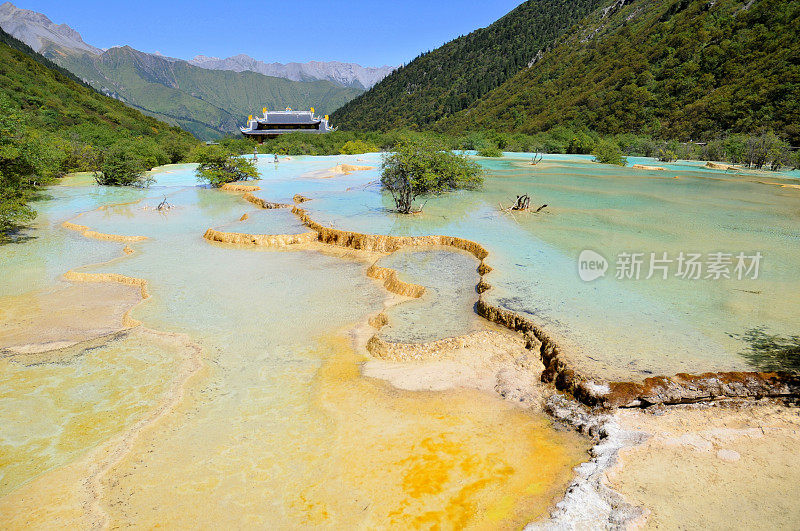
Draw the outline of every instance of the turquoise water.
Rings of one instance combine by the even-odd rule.
[[[151,297],[133,310],[133,316],[155,330],[185,334],[202,348],[203,368],[192,381],[179,408],[163,424],[139,436],[129,451],[108,473],[103,505],[113,525],[200,525],[209,527],[233,520],[241,527],[281,521],[291,527],[406,527],[424,522],[443,525],[484,514],[475,524],[518,527],[543,513],[564,486],[582,455],[583,444],[553,430],[546,420],[478,392],[408,393],[359,375],[360,358],[343,334],[383,308],[385,291],[365,275],[369,264],[341,253],[216,244],[202,238],[207,228],[267,235],[306,232],[289,210],[258,210],[238,194],[197,185],[192,165],[176,165],[155,172],[156,183],[147,190],[97,187],[88,176],[74,176],[51,189],[27,241],[0,247],[0,297],[49,290],[67,270],[121,274],[146,279]],[[321,224],[368,233],[403,235],[446,234],[474,240],[489,250],[488,301],[529,316],[559,340],[574,366],[600,378],[635,380],[649,375],[749,368],[740,353],[746,345],[731,336],[760,325],[778,334],[796,334],[800,312],[800,190],[765,183],[794,184],[795,174],[733,175],[684,162],[667,165],[668,171],[646,171],[598,165],[580,156],[548,156],[534,167],[526,154],[478,160],[487,170],[483,190],[429,198],[418,216],[397,215],[379,185],[380,154],[343,157],[298,157],[275,164],[260,156],[259,197],[288,204],[297,193],[313,199],[302,206]],[[181,364],[181,344],[133,332],[98,349],[79,347],[28,363],[0,357],[0,393],[4,396],[0,434],[0,508],[27,523],[36,499],[23,489],[60,488],[47,476],[138,421],[164,399]],[[379,265],[396,269],[403,280],[427,287],[424,296],[388,309],[389,325],[379,332],[388,341],[428,341],[472,332],[484,324],[474,313],[477,260],[467,253],[436,248],[407,250],[378,258]],[[620,252],[661,253],[762,252],[760,277],[747,280],[615,279],[615,261]],[[578,255],[589,248],[610,261],[606,276],[589,283],[579,278]],[[60,225],[69,220],[101,233],[147,237],[122,254],[124,244],[90,239]],[[502,212],[521,192],[531,194],[533,206],[549,205],[538,214]],[[345,175],[326,171],[341,163],[375,167]],[[172,207],[166,212],[155,209],[165,197]],[[82,489],[67,482],[65,492]]]
[[[88,264],[117,256],[119,252],[118,245],[82,238],[77,233],[69,234],[60,227],[60,223],[73,217],[76,212],[95,208],[102,205],[136,196],[136,191],[126,190],[121,193],[112,193],[99,187],[69,186],[78,183],[87,184],[92,178],[88,177],[65,178],[65,186],[51,187],[47,193],[48,199],[35,204],[39,214],[32,227],[22,234],[29,239],[23,244],[0,246],[0,296],[17,295],[28,291],[47,288],[68,269],[76,264]]]
[[[404,392],[359,374],[363,358],[352,349],[349,333],[353,325],[384,309],[385,290],[365,274],[370,263],[329,252],[215,244],[201,237],[208,227],[273,234],[305,231],[288,210],[258,211],[239,194],[197,186],[192,165],[178,165],[155,173],[156,183],[146,190],[96,187],[87,176],[71,178],[50,190],[53,199],[39,204],[40,214],[29,242],[0,247],[3,296],[49,289],[70,268],[89,273],[115,273],[146,280],[150,297],[131,312],[144,326],[100,346],[82,345],[35,360],[0,358],[0,499],[3,526],[88,527],[82,502],[72,505],[90,480],[68,467],[148,415],[172,393],[185,356],[184,340],[164,341],[146,329],[185,335],[201,349],[202,368],[184,385],[177,408],[139,434],[104,476],[100,506],[112,525],[160,526],[257,527],[278,523],[291,528],[409,527],[421,521],[445,527],[455,522],[518,527],[542,514],[568,483],[572,469],[584,456],[585,444],[574,435],[556,432],[543,415],[524,411],[492,395],[466,390],[431,393]],[[480,323],[473,313],[476,260],[470,256],[440,250],[382,258],[405,274],[424,281],[430,290],[419,306],[397,306],[391,333],[422,340],[462,332]],[[360,173],[324,178],[322,171],[341,161],[358,164],[357,156],[261,163],[263,197],[288,203],[297,192],[336,193],[368,184]],[[124,243],[93,240],[60,225],[68,220],[101,233],[148,238],[128,245],[133,254],[122,254]],[[431,335],[419,334],[417,326],[431,321]],[[166,211],[155,210],[164,197],[172,207]]]
[[[588,156],[547,156],[538,166],[530,166],[528,154],[508,154],[502,159],[479,159],[488,172],[483,191],[463,192],[428,199],[421,215],[403,216],[392,213],[390,197],[380,191],[378,169],[324,181],[304,177],[300,172],[315,166],[317,160],[298,158],[298,177],[289,179],[283,174],[293,163],[285,164],[262,184],[261,198],[280,199],[299,193],[315,199],[303,205],[319,222],[339,228],[370,233],[401,235],[447,234],[467,238],[482,244],[492,253],[487,261],[496,269],[486,278],[495,288],[486,294],[490,301],[532,317],[565,345],[578,366],[592,375],[610,378],[635,379],[654,374],[748,369],[740,353],[746,346],[730,336],[761,325],[778,334],[796,333],[800,311],[797,244],[800,239],[800,191],[759,182],[793,183],[793,174],[737,175],[701,167],[701,162],[681,162],[664,165],[650,159],[633,159],[628,162],[664,166],[668,171],[647,171],[593,164]],[[677,263],[672,263],[668,279],[647,278],[649,263],[644,264],[640,280],[614,279],[617,256],[623,252],[663,255],[676,259],[679,253],[730,253],[762,254],[758,280],[688,280],[676,277]],[[590,284],[579,280],[577,258],[584,248],[598,252],[610,262],[607,276]],[[530,193],[534,206],[550,205],[539,214],[510,214],[501,212],[498,204],[508,207],[518,193]],[[380,165],[379,155],[363,155],[361,164]]]
[[[459,335],[479,329],[482,322],[474,311],[476,296],[475,287],[479,280],[477,270],[478,262],[473,255],[465,252],[442,249],[425,251],[401,250],[378,261],[378,265],[396,270],[400,280],[424,286],[426,290],[421,298],[391,308],[387,313],[388,325],[381,329],[381,336],[389,342],[426,342]]]
[[[548,155],[538,166],[530,166],[528,154],[507,154],[503,159],[479,159],[488,172],[482,191],[462,192],[427,199],[422,215],[404,216],[391,212],[391,199],[379,187],[380,154],[345,157],[297,157],[274,164],[267,155],[260,158],[261,190],[253,194],[271,201],[288,202],[299,193],[314,199],[302,205],[317,221],[330,226],[369,233],[400,235],[448,234],[478,241],[491,252],[487,261],[495,270],[486,278],[495,288],[484,294],[490,302],[530,316],[561,341],[578,367],[590,374],[611,379],[636,379],[655,374],[749,369],[740,353],[746,346],[733,336],[759,326],[781,335],[796,333],[800,308],[797,243],[800,238],[800,190],[758,182],[792,183],[791,174],[737,175],[701,167],[701,162],[682,162],[664,165],[650,159],[633,159],[628,162],[661,166],[668,171],[646,171],[594,164],[588,156]],[[160,181],[148,191],[124,191],[126,198],[144,197],[140,202],[88,213],[76,221],[102,232],[131,235],[158,236],[164,227],[199,237],[208,226],[227,231],[266,234],[297,233],[306,231],[287,210],[261,211],[242,201],[239,194],[198,188],[189,167],[176,166],[166,172],[167,188]],[[437,259],[427,258],[425,268],[402,266],[421,284],[430,288],[428,298],[394,310],[399,316],[385,333],[397,340],[432,340],[473,330],[474,283],[474,269],[442,255]],[[680,253],[762,253],[758,279],[690,280],[674,277],[678,265],[673,261],[668,279],[647,278],[650,253],[665,253],[674,261]],[[606,277],[587,284],[578,277],[577,256],[586,248],[597,252],[610,261]],[[616,259],[621,252],[644,253],[640,280],[615,279]],[[511,214],[499,211],[519,193],[530,193],[533,206],[548,205],[540,214]],[[324,171],[342,162],[376,168],[327,178]],[[73,252],[67,248],[63,257],[109,246],[103,242],[87,243],[75,235]],[[60,203],[65,210],[102,204],[103,195]],[[166,216],[151,209],[166,195],[174,207]],[[451,291],[434,297],[435,289],[466,290],[456,297]],[[469,271],[470,280],[444,288]],[[449,298],[460,301],[445,308],[441,302]],[[429,318],[441,310],[448,318]],[[53,243],[43,239],[42,250]],[[238,221],[245,211],[250,218]]]

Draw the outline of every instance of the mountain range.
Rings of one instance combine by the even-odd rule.
[[[58,65],[65,68],[101,92],[172,125],[177,125],[205,140],[236,132],[246,116],[258,112],[265,106],[273,109],[314,107],[321,115],[330,113],[371,86],[391,71],[392,67],[366,68],[356,64],[333,62],[292,63],[285,65],[274,63],[268,64],[243,55],[227,59],[217,59],[201,56],[189,61],[142,52],[126,46],[103,50],[86,43],[78,32],[64,24],[56,24],[43,14],[15,7],[11,2],[0,5],[0,27]]]
[[[64,48],[84,51],[95,54],[101,54],[101,50],[84,42],[78,32],[65,24],[56,25],[46,15],[36,12],[17,8],[10,2],[5,2],[0,7],[0,27],[9,34],[31,47],[34,51],[39,52],[48,42]]]
[[[116,144],[124,144],[148,162],[150,167],[180,160],[197,141],[187,132],[146,115],[115,99],[105,96],[76,78],[73,74],[55,64],[0,28],[0,116],[5,122],[6,127],[13,123],[15,138],[5,138],[6,144],[28,139],[34,144],[31,153],[12,155],[14,149],[3,154],[7,158],[34,156],[37,165],[49,169],[49,173],[57,175],[68,171],[90,171],[98,169],[99,154]]]
[[[262,62],[244,54],[240,54],[226,59],[222,59],[200,55],[189,61],[190,64],[203,68],[215,70],[229,70],[237,72],[248,71],[256,72],[268,76],[279,77],[295,81],[324,80],[330,81],[343,86],[367,90],[373,86],[393,71],[395,67],[386,66],[378,67],[365,67],[352,63],[311,61],[306,63],[298,63],[294,62],[286,64]]]
[[[605,134],[640,133],[667,139],[709,139],[724,133],[753,133],[771,129],[797,146],[800,142],[800,1],[789,0],[528,0],[493,24],[422,55],[335,112],[331,118],[344,129],[385,130],[400,127],[446,131],[487,130],[533,133],[559,126],[591,129]]]
[[[217,138],[228,133],[238,133],[238,124],[243,124],[248,114],[260,113],[262,107],[281,109],[287,106],[303,109],[314,107],[319,113],[327,114],[362,92],[358,89],[342,87],[329,81],[298,82],[251,72],[218,71],[199,68],[188,63],[138,51],[128,46],[111,48],[101,54],[77,53],[49,44],[41,51],[43,55],[71,71],[105,94],[109,95],[168,123],[174,123],[204,140]]]

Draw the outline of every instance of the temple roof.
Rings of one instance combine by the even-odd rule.
[[[276,124],[312,124],[319,123],[321,120],[315,118],[310,111],[279,111],[277,112],[267,112],[266,120],[262,117],[257,117],[258,120],[263,123]]]

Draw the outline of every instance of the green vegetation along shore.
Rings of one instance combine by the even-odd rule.
[[[35,215],[28,203],[36,196],[42,185],[67,172],[99,170],[109,149],[122,150],[138,160],[144,169],[183,160],[197,141],[191,134],[147,116],[113,99],[100,94],[57,67],[22,43],[0,30],[0,125],[0,237],[5,237]]]
[[[618,150],[621,155],[651,157],[667,162],[678,160],[701,160],[726,162],[756,169],[768,169],[772,170],[800,168],[800,152],[792,150],[790,145],[771,131],[750,135],[740,134],[724,135],[704,143],[696,143],[661,140],[645,135],[628,134],[602,135],[593,131],[559,126],[536,134],[506,133],[494,131],[474,132],[457,135],[427,131],[396,130],[388,132],[365,132],[339,131],[325,135],[289,134],[266,142],[258,147],[259,153],[275,153],[283,155],[333,155],[383,151],[389,151],[406,140],[422,140],[436,143],[441,149],[458,150],[475,150],[479,156],[499,157],[504,152],[563,154],[593,154],[598,148]],[[239,153],[252,153],[252,143],[245,139],[232,139],[227,141],[228,146]]]

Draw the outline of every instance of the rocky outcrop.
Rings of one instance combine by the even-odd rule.
[[[78,32],[66,24],[55,24],[45,15],[34,11],[16,8],[11,2],[5,2],[0,7],[0,26],[6,32],[28,45],[35,51],[40,52],[48,43],[65,48],[93,54],[101,54],[102,50],[85,43]]]
[[[368,319],[368,323],[371,327],[376,329],[380,329],[388,323],[388,318],[385,312],[382,311],[377,314],[373,316]]]
[[[391,253],[402,248],[417,247],[443,246],[452,247],[471,253],[479,260],[483,260],[489,253],[480,244],[466,239],[449,236],[398,236],[367,234],[326,227],[314,221],[305,210],[296,206],[291,210],[300,219],[302,223],[318,233],[320,242],[359,250]]]
[[[643,383],[617,382],[610,383],[608,393],[597,398],[605,407],[645,407],[656,404],[675,404],[688,403],[725,398],[749,398],[758,399],[766,397],[790,397],[800,395],[800,377],[787,373],[731,372],[721,372],[696,375],[682,373],[669,377],[660,377],[646,378]]]
[[[102,233],[95,231],[84,225],[77,224],[71,221],[65,221],[60,225],[64,228],[78,232],[85,237],[105,241],[111,241],[123,243],[133,243],[149,239],[145,236],[130,236]],[[120,203],[113,205],[102,205],[92,211],[103,211],[113,206],[119,206],[135,204],[140,200],[130,202]],[[83,216],[88,212],[82,212],[71,218],[75,220]],[[130,254],[134,251],[127,246],[124,250],[125,254]]]
[[[375,168],[371,166],[363,166],[347,164],[339,164],[329,171],[338,174],[344,174],[346,175],[358,171],[365,171],[370,170]]]
[[[73,282],[100,283],[104,283],[108,282],[138,287],[142,300],[149,298],[146,280],[113,273],[87,273],[71,270],[66,272],[63,276],[65,280]],[[124,313],[122,320],[123,327],[128,328],[138,327],[141,323],[130,316],[132,309]]]
[[[114,273],[88,273],[71,270],[63,275],[63,279],[74,282],[109,282],[139,287],[141,294],[143,300],[149,298],[149,294],[147,288],[147,281],[143,279],[123,275]]]
[[[735,169],[735,166],[727,164],[708,161],[705,165],[706,168],[718,170],[724,170],[726,171],[731,169]]]
[[[635,164],[631,167],[634,169],[644,170],[657,171],[666,171],[666,168],[661,167],[657,166],[652,166],[640,164]]]
[[[492,331],[479,331],[467,335],[454,337],[423,343],[399,343],[386,341],[375,334],[367,343],[366,348],[373,357],[391,361],[425,360],[434,358],[443,350],[455,350],[466,347],[484,338],[496,333]]]
[[[680,374],[670,377],[663,376],[644,379],[643,383],[625,382],[599,382],[586,378],[570,368],[559,347],[544,331],[530,320],[511,311],[493,306],[480,298],[476,306],[478,314],[491,321],[524,334],[528,340],[529,348],[538,349],[545,367],[541,380],[554,383],[558,389],[569,392],[584,404],[608,408],[627,407],[646,407],[658,404],[677,404],[724,398],[751,398],[800,396],[800,377],[787,373],[734,372],[706,373],[700,375]]]
[[[562,499],[546,520],[532,523],[525,527],[525,531],[576,529],[631,529],[640,527],[645,522],[648,511],[627,502],[624,497],[606,485],[606,474],[618,464],[620,449],[641,444],[649,437],[646,433],[623,429],[612,415],[599,415],[586,410],[576,403],[562,396],[555,395],[546,400],[545,411],[558,422],[565,424],[597,442],[590,450],[591,459],[575,468],[576,475]]]
[[[273,209],[286,208],[290,208],[293,206],[288,204],[271,202],[261,198],[254,196],[252,193],[248,192],[244,194],[243,198],[249,202],[263,209]]]

